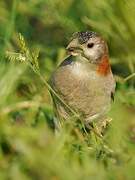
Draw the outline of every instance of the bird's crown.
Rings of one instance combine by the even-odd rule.
[[[87,31],[83,32],[84,31],[80,32],[76,32],[72,35],[71,40],[76,39],[74,38],[78,38],[80,44],[82,44],[86,43],[89,39],[97,36],[97,33],[92,31]]]

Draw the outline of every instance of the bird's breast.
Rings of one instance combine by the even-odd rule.
[[[85,116],[89,116],[101,111],[104,107],[109,105],[110,101],[111,88],[109,88],[109,85],[110,77],[101,76],[96,72],[95,67],[87,63],[78,62],[74,62],[70,64],[65,66],[60,66],[56,71],[53,76],[53,85],[54,87],[64,99],[67,103],[75,109],[82,112]]]

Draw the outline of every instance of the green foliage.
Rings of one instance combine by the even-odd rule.
[[[0,53],[1,57],[0,66],[0,128],[0,179],[81,179],[104,179],[110,180],[121,179],[135,179],[135,174],[134,170],[135,164],[135,160],[134,156],[135,150],[135,77],[135,45],[134,41],[135,33],[135,25],[134,21],[135,13],[135,0],[126,0],[93,0],[89,1],[73,0],[27,0],[29,1],[21,0],[0,0],[0,24]],[[50,95],[48,90],[55,94],[48,83],[50,75],[60,61],[66,56],[65,47],[68,43],[68,39],[73,32],[87,29],[97,31],[105,37],[109,44],[110,56],[113,71],[116,77],[117,83],[117,88],[114,102],[111,110],[109,114],[113,119],[106,131],[103,137],[98,136],[94,128],[90,133],[85,132],[79,123],[75,124],[74,121],[70,122],[66,122],[60,132],[53,133],[53,117],[54,117]],[[28,41],[29,48],[24,40]],[[18,31],[22,34],[18,37]],[[7,61],[7,57],[13,62]]]

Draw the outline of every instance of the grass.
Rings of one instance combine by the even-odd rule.
[[[97,0],[86,1],[74,0],[48,0],[34,0],[24,1],[14,0],[10,1],[6,0],[0,0],[0,9],[1,15],[0,20],[1,24],[0,29],[0,52],[1,56],[0,73],[1,78],[0,81],[0,122],[0,179],[59,179],[87,179],[108,179],[112,180],[119,179],[130,180],[135,178],[134,168],[135,166],[135,160],[134,156],[135,150],[135,80],[134,76],[135,70],[135,55],[134,51],[135,47],[134,41],[135,33],[134,17],[135,13],[134,9],[135,5],[135,1],[114,0],[110,1],[106,0],[101,1]],[[49,78],[51,73],[55,68],[66,56],[65,47],[68,43],[68,39],[73,32],[88,29],[96,31],[105,37],[108,42],[113,73],[115,74],[117,82],[117,87],[115,96],[115,100],[108,115],[113,119],[102,138],[96,135],[94,131],[87,134],[81,133],[74,123],[65,123],[63,127],[57,135],[53,131],[53,117],[54,117],[51,98],[45,85]],[[37,56],[39,61],[39,68],[37,63],[31,68],[24,63],[10,63],[5,56],[6,52],[20,52],[20,44],[21,44],[21,53],[30,56],[30,62],[36,62]],[[29,48],[26,48],[18,40],[18,32],[22,34],[28,43]],[[18,57],[19,54],[11,54],[7,55],[11,57]],[[40,74],[37,73],[36,69],[40,70]],[[32,54],[27,53],[29,49]],[[25,54],[22,50],[26,49]],[[40,50],[38,57],[38,49]]]

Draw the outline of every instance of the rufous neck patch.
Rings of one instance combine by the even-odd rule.
[[[111,68],[109,62],[108,56],[106,55],[104,56],[103,56],[99,65],[98,64],[97,73],[98,73],[105,76],[106,75],[110,72]]]

